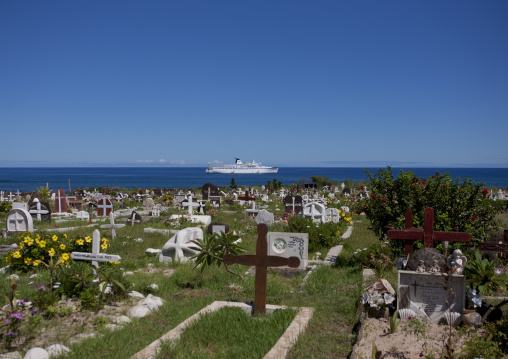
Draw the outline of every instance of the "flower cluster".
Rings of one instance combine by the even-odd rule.
[[[339,220],[343,221],[347,223],[351,224],[353,223],[351,214],[347,212],[345,212],[339,209]]]
[[[370,308],[379,309],[387,306],[391,304],[395,301],[395,292],[393,288],[389,282],[385,279],[381,279],[381,282],[376,282],[366,288],[366,292],[362,293],[361,302],[364,304],[368,304]]]

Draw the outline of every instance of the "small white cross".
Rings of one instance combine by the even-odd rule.
[[[93,232],[92,241],[92,253],[80,252],[72,252],[70,257],[74,259],[87,260],[91,260],[93,265],[98,269],[99,265],[98,261],[102,261],[117,262],[121,260],[121,257],[117,255],[112,255],[104,254],[100,253],[100,233],[98,229]]]
[[[114,221],[114,213],[112,212],[110,212],[110,224],[101,225],[100,228],[111,228],[112,240],[114,240],[116,236],[116,234],[115,228],[120,228],[125,227],[125,224],[115,224]]]
[[[36,197],[33,202],[36,203],[36,209],[31,209],[28,211],[32,214],[36,214],[36,219],[40,221],[41,219],[41,214],[48,214],[49,212],[49,211],[45,209],[41,209],[41,204],[40,202]]]
[[[15,196],[13,195],[11,191],[9,195],[8,195],[10,203],[11,202],[13,202],[12,198]]]

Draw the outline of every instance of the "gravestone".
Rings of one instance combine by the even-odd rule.
[[[141,223],[142,221],[142,219],[140,215],[134,210],[131,214],[129,218],[128,217],[127,222],[131,224],[132,225],[134,225],[134,223]]]
[[[339,223],[340,216],[339,212],[337,208],[327,208],[326,211],[326,218],[328,222],[331,221],[335,223]]]
[[[264,209],[260,210],[255,219],[255,220],[258,225],[260,224],[264,224],[268,226],[272,226],[274,223],[274,214]]]
[[[229,226],[226,224],[221,223],[217,222],[213,222],[208,225],[206,233],[209,234],[218,233],[222,232],[227,233],[229,232]]]
[[[159,259],[160,262],[167,263],[174,261],[184,262],[189,261],[192,256],[198,252],[197,250],[190,248],[197,246],[191,241],[199,239],[203,239],[203,232],[200,228],[194,227],[189,227],[181,230],[174,236],[163,246]]]
[[[267,238],[268,226],[264,224],[258,224],[257,229],[258,237],[256,245],[256,255],[243,255],[237,256],[230,254],[225,254],[223,260],[225,265],[238,264],[256,266],[255,284],[254,315],[262,314],[266,314],[266,298],[267,276],[267,267],[275,267],[287,265],[292,268],[295,268],[299,266],[299,259],[296,257],[285,258],[276,256],[271,256],[267,254]]]
[[[220,196],[216,196],[210,195],[209,198],[209,203],[217,207],[220,207],[222,201],[222,197]]]
[[[114,213],[112,212],[110,212],[109,216],[110,220],[110,224],[105,224],[100,226],[100,228],[104,228],[111,229],[111,232],[112,240],[114,240],[116,236],[116,232],[115,229],[125,227],[125,224],[115,224],[114,219]]]
[[[40,202],[39,199],[35,198],[32,203],[32,204],[29,208],[29,212],[32,216],[34,220],[35,219],[41,221],[51,221],[51,212],[49,203],[45,202]]]
[[[113,211],[113,206],[111,200],[108,198],[103,198],[98,201],[97,208],[98,212],[98,216],[109,216]]]
[[[67,211],[67,201],[65,191],[62,189],[58,189],[55,194],[54,205],[55,209],[55,213],[66,213]]]
[[[160,205],[155,205],[152,210],[152,217],[159,217],[160,215]]]
[[[449,310],[462,314],[465,307],[465,295],[466,291],[465,276],[461,275],[452,275],[447,285],[449,288],[445,287],[445,278],[443,274],[425,273],[419,273],[411,271],[398,271],[398,293],[397,308],[398,310],[406,308],[412,309],[419,317],[428,320],[435,324],[439,322]]]
[[[68,202],[69,206],[73,209],[80,211],[83,209],[83,201],[81,200],[70,200],[69,198]]]
[[[295,256],[299,258],[301,264],[297,267],[302,269],[307,267],[308,263],[308,233],[298,233],[276,232],[268,232],[267,236],[268,240],[268,255],[272,255],[287,258]]]
[[[326,208],[322,204],[315,202],[311,202],[304,205],[303,210],[303,216],[311,218],[314,222],[322,223],[326,222]]]
[[[154,202],[152,198],[148,197],[143,200],[143,210],[147,211],[151,211],[152,210],[154,206]]]
[[[76,218],[79,219],[89,221],[90,219],[90,214],[86,211],[79,211],[77,214]]]
[[[186,201],[186,196],[183,194],[176,194],[174,197],[175,204],[178,204],[184,201],[185,199]]]
[[[210,200],[210,196],[215,196],[213,197],[220,196],[218,187],[210,183],[207,183],[202,186],[202,196],[203,200],[208,201]]]
[[[283,202],[285,207],[285,211],[286,213],[290,213],[292,211],[297,214],[301,214],[303,210],[303,200],[301,196],[295,196],[289,195],[284,198]]]
[[[7,234],[15,234],[25,232],[32,232],[34,228],[33,227],[33,220],[31,215],[26,209],[17,208],[9,211],[6,218],[6,226]]]
[[[100,233],[98,229],[93,232],[92,241],[92,253],[84,252],[71,252],[71,258],[77,260],[85,260],[92,261],[92,265],[98,268],[99,264],[98,262],[100,261],[115,262],[119,262],[121,259],[121,257],[117,255],[113,255],[100,253]]]
[[[41,200],[41,196],[40,196],[39,192],[35,191],[30,193],[30,199],[28,201],[28,205],[30,208],[36,198],[39,202]],[[12,200],[11,201],[12,203]]]
[[[16,208],[23,209],[24,209],[28,211],[29,207],[27,202],[13,202],[12,205],[12,209],[18,209]]]

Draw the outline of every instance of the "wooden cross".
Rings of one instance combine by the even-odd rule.
[[[405,241],[405,254],[407,255],[412,253],[413,249],[411,241],[420,240],[424,240],[424,248],[433,248],[433,241],[439,241],[462,242],[467,242],[471,241],[471,234],[464,232],[444,232],[434,231],[434,208],[427,207],[425,210],[424,229],[412,228],[412,213],[409,207],[406,211],[405,224],[406,229],[402,230],[396,230],[390,227],[387,233],[387,237],[391,239],[400,239]]]
[[[226,265],[237,264],[256,266],[255,284],[254,315],[266,313],[266,298],[267,276],[267,267],[288,266],[292,268],[297,268],[300,264],[300,259],[297,257],[286,258],[277,256],[271,256],[267,255],[267,238],[268,226],[265,224],[258,224],[257,229],[258,236],[255,255],[245,255],[237,256],[230,254],[225,254],[223,258]]]

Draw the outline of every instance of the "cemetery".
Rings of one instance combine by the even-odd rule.
[[[338,182],[314,175],[313,184],[283,184],[275,180],[267,185],[238,188],[234,185],[220,188],[208,183],[196,188],[91,188],[68,191],[46,187],[32,193],[2,193],[0,205],[0,256],[2,276],[0,291],[5,300],[1,311],[0,358],[200,358],[381,358],[496,358],[508,356],[508,314],[507,271],[508,214],[503,211],[507,202],[500,189],[488,189],[469,180],[455,181],[444,175],[421,180],[408,171],[393,175],[390,168],[370,174],[368,183]]]

